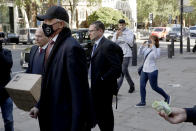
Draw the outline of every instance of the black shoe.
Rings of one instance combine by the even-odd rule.
[[[130,87],[130,90],[129,88],[128,93],[133,93],[135,91],[135,87],[133,86],[134,87]]]
[[[168,96],[167,99],[163,100],[167,103],[168,103],[169,106],[171,101],[171,96]]]
[[[147,104],[145,103],[141,102],[137,104],[136,103],[135,107],[143,107]]]

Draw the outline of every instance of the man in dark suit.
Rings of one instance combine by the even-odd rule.
[[[35,37],[36,45],[32,46],[30,53],[30,56],[28,68],[27,67],[26,73],[37,74],[43,74],[44,64],[45,49],[46,49],[48,44],[47,44],[49,40],[48,37],[45,36],[42,28],[40,27],[39,26],[35,33]],[[31,115],[32,114],[36,114],[34,113],[39,111],[38,110],[36,106],[34,107],[33,107],[30,111],[30,116],[34,118],[38,118],[36,117],[38,116],[34,117],[34,115]]]
[[[42,74],[43,73],[44,59],[45,54],[45,50],[47,46],[48,41],[49,41],[48,37],[45,36],[43,31],[41,27],[40,27],[36,30],[35,35],[36,45],[34,45],[31,49],[30,54],[30,58],[28,67],[26,71],[26,73],[38,74]]]
[[[45,57],[45,61],[44,72],[42,76],[42,80],[41,93],[40,100],[37,106],[38,112],[32,112],[31,116],[36,117],[39,112],[40,131],[85,131],[84,128],[87,123],[88,119],[89,107],[89,93],[88,78],[86,58],[85,53],[83,49],[80,45],[71,35],[71,31],[69,28],[69,17],[67,11],[63,8],[59,6],[51,6],[47,11],[45,15],[37,15],[37,20],[44,21],[42,27],[44,33],[50,40],[47,47]]]
[[[121,64],[120,58],[117,53],[116,47],[117,45],[111,41],[105,38],[103,35],[105,28],[103,23],[99,21],[96,21],[90,25],[89,30],[90,39],[94,42],[89,70],[89,74],[91,79],[91,88],[94,106],[96,115],[96,119],[99,127],[101,131],[113,131],[114,127],[114,119],[112,106],[113,90],[115,88],[117,88],[117,78],[120,77],[122,69]]]

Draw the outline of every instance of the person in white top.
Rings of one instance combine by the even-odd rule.
[[[171,98],[166,92],[165,94],[165,92],[162,88],[158,87],[158,70],[156,64],[156,59],[160,57],[160,54],[159,41],[158,37],[154,36],[150,36],[149,41],[150,42],[144,42],[143,45],[140,46],[138,53],[138,55],[143,55],[144,59],[146,57],[140,77],[140,88],[141,102],[140,102],[135,106],[138,107],[144,107],[146,104],[146,84],[149,79],[150,86],[151,84],[152,89],[164,97],[166,103],[167,102],[169,105]]]
[[[124,57],[123,56],[122,70],[122,74],[120,78],[118,80],[118,89],[119,87],[119,90],[122,85],[124,77],[125,76],[130,87],[128,92],[131,93],[135,90],[134,82],[132,80],[128,70],[129,62],[131,60],[132,56],[132,52],[131,48],[133,47],[134,39],[134,35],[132,31],[127,28],[126,29],[126,24],[125,20],[121,19],[119,21],[118,27],[119,29],[115,33],[112,39],[112,41],[113,41],[121,47],[123,51]]]

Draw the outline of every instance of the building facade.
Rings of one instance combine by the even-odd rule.
[[[21,7],[20,9],[19,7],[15,5],[13,1],[9,0],[10,1],[0,3],[0,25],[2,28],[4,32],[9,33],[13,33],[17,34],[20,27],[21,28],[29,28],[29,23],[25,10]]]
[[[137,4],[136,0],[103,0],[102,3],[102,7],[108,7],[119,10],[120,11],[126,16],[129,18],[131,24],[130,27],[131,28],[135,31],[136,31],[137,25]]]

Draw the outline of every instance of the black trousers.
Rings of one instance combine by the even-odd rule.
[[[96,117],[97,123],[100,129],[100,131],[113,131],[114,129],[114,118],[112,106],[112,100],[113,96],[112,93],[107,94],[103,93],[98,96],[100,97],[96,99],[95,104],[96,105],[95,108]]]

